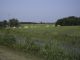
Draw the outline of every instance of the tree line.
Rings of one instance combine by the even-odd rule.
[[[62,18],[57,20],[55,24],[57,26],[57,25],[66,26],[80,26],[80,17],[70,16],[68,17]],[[44,23],[40,22],[42,23],[30,22],[19,22],[19,20],[14,18],[13,19],[9,19],[9,21],[5,20],[1,21],[0,24],[0,28],[11,27],[19,27],[20,24],[49,24],[47,23]],[[54,24],[55,23],[49,23],[50,24]]]
[[[56,23],[55,22],[56,27],[57,25],[66,26],[80,26],[80,17],[70,16],[69,17],[61,18],[63,19],[58,19]]]
[[[0,24],[0,28],[11,27],[18,27],[19,25],[19,20],[17,19],[12,18],[14,19],[9,19],[9,21],[5,20],[1,21]]]

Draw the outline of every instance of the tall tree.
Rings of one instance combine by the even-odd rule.
[[[58,19],[55,25],[68,26],[78,26],[79,25],[80,27],[80,17],[70,16],[71,17],[61,18],[63,19]]]
[[[19,21],[18,20],[13,18],[14,19],[10,19],[9,22],[9,26],[12,27],[18,27],[19,25]]]
[[[4,20],[3,22],[3,26],[6,27],[8,26],[8,24],[7,20]]]
[[[0,21],[0,28],[3,28],[3,23],[4,22]]]

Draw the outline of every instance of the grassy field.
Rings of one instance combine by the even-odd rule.
[[[40,57],[44,58],[46,60],[80,60],[80,26],[60,26],[56,27],[52,24],[28,24],[24,25],[20,25],[22,26],[18,28],[2,29],[0,31],[0,45],[3,45],[8,46],[15,49],[18,49],[27,53],[29,53],[37,56]]]

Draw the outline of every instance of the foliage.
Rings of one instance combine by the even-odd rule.
[[[79,26],[80,24],[80,17],[78,17],[70,16],[70,17],[59,19],[57,21],[55,25],[68,26]]]
[[[19,25],[19,24],[18,20],[13,18],[14,19],[10,19],[9,22],[9,26],[12,27],[18,27]]]
[[[7,20],[4,20],[3,22],[3,26],[6,27],[8,26],[8,24]]]
[[[13,19],[8,20],[10,21],[5,20],[1,21],[0,24],[0,28],[13,27],[19,27],[19,21],[18,20],[13,18]]]
[[[15,38],[14,37],[14,36],[6,34],[2,34],[4,35],[0,35],[0,45],[4,45],[10,47],[12,47],[16,42]]]
[[[0,22],[0,28],[4,28],[7,27],[8,23],[5,19],[4,21]]]

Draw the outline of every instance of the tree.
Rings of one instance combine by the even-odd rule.
[[[0,28],[8,27],[7,26],[8,24],[6,20],[2,21],[0,23]]]
[[[4,20],[3,22],[3,26],[6,27],[8,26],[8,24],[7,20]]]
[[[3,28],[3,22],[1,20],[0,24],[0,28]]]
[[[56,25],[67,26],[78,26],[79,25],[80,27],[80,17],[70,16],[71,17],[61,18],[63,19],[58,19],[55,25],[58,26]]]
[[[18,27],[19,25],[19,21],[18,20],[13,18],[14,19],[10,19],[9,22],[9,26],[12,27]]]

